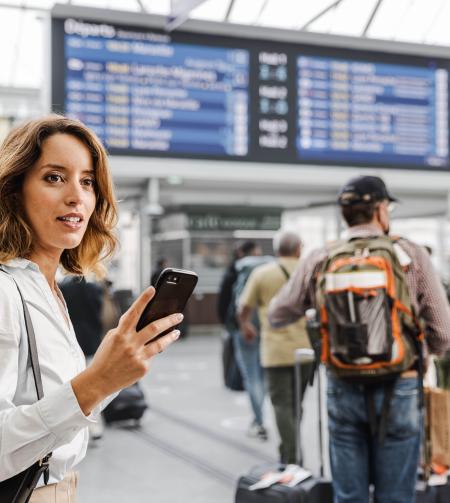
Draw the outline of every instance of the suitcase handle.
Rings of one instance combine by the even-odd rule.
[[[301,348],[295,350],[295,359],[297,363],[309,363],[309,362],[313,363],[315,359],[315,354],[313,350],[308,348]]]
[[[301,436],[300,431],[302,411],[301,405],[302,401],[301,390],[302,390],[301,369],[300,367],[302,363],[314,363],[315,359],[315,352],[311,349],[305,348],[295,349],[295,376],[296,398],[295,410],[296,414],[296,463],[301,466],[303,461],[303,457],[301,449]],[[319,426],[318,430],[319,436],[319,447],[320,451],[319,455],[320,463],[320,477],[324,476],[323,443],[322,420],[321,374],[320,365],[318,363],[317,368],[318,400],[318,408]]]

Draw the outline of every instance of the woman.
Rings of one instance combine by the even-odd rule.
[[[31,499],[32,503],[53,502],[58,493],[57,503],[75,501],[76,477],[71,470],[85,455],[88,438],[87,426],[96,419],[112,394],[142,378],[148,372],[151,359],[179,337],[177,329],[155,341],[147,342],[181,321],[182,315],[178,313],[159,320],[136,333],[135,326],[145,306],[155,293],[152,287],[147,289],[121,318],[117,327],[107,333],[90,366],[85,368],[84,358],[77,343],[64,300],[54,279],[59,265],[69,273],[81,275],[91,271],[102,275],[101,260],[112,253],[116,244],[112,231],[116,218],[116,209],[106,153],[96,136],[79,122],[58,116],[51,116],[43,119],[32,121],[11,132],[0,149],[0,263],[3,269],[0,273],[0,482],[18,474],[51,451],[49,484],[58,484],[46,487],[40,482]],[[28,362],[28,345],[22,304],[12,276],[21,289],[30,312],[34,327],[45,396],[37,402],[33,376]]]

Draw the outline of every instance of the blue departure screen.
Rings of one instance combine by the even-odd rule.
[[[414,166],[448,167],[448,70],[431,66],[427,67],[367,62],[334,58],[302,55],[297,57],[297,128],[296,147],[298,159],[303,161],[387,164],[401,164]]]
[[[81,120],[95,131],[107,147],[113,150],[209,156],[247,156],[249,147],[249,114],[248,110],[249,52],[243,49],[179,43],[173,43],[168,35],[142,31],[131,31],[108,25],[85,23],[69,19],[64,24],[65,68],[65,113]]]
[[[256,163],[356,166],[450,170],[449,151],[449,83],[450,59],[311,45],[292,42],[234,37],[178,30],[168,33],[156,28],[65,17],[52,19],[52,101],[54,110],[79,119],[96,132],[112,155],[245,161]]]

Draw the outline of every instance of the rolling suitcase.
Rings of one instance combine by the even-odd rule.
[[[104,409],[103,414],[106,423],[109,424],[120,421],[133,421],[138,425],[145,411],[148,407],[144,394],[138,383],[134,384],[121,390],[117,397]]]
[[[247,489],[252,485],[257,482],[264,473],[278,469],[282,470],[285,466],[271,464],[257,467],[251,470],[249,474],[240,478],[238,484],[236,495],[235,503],[332,503],[333,499],[332,488],[330,482],[320,478],[310,478],[292,487],[281,484],[275,484],[265,489],[254,491]]]
[[[322,409],[320,371],[317,372],[319,400],[319,423],[320,477],[313,476],[292,487],[282,484],[275,484],[267,488],[259,490],[251,490],[250,487],[261,479],[264,474],[270,472],[283,471],[286,466],[279,464],[268,464],[257,466],[246,475],[239,478],[234,503],[333,503],[333,495],[331,482],[324,479],[324,468],[322,430]],[[296,455],[298,464],[301,464],[302,458],[300,436],[301,408],[301,380],[300,363],[314,361],[314,354],[312,350],[306,349],[300,349],[296,351],[295,380],[296,395],[298,399],[296,403],[296,433]]]
[[[428,486],[416,492],[416,498],[415,503],[450,503],[450,482],[448,481],[445,485],[433,486]]]
[[[228,332],[222,337],[222,360],[223,376],[225,387],[234,391],[243,391],[244,389],[242,376],[238,366],[236,360],[232,337]]]

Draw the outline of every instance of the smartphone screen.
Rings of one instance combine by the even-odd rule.
[[[184,308],[196,285],[198,278],[194,272],[180,269],[169,268],[162,271],[158,279],[155,287],[156,291],[155,295],[146,307],[136,327],[137,332],[150,323],[156,320],[177,312],[183,312]],[[174,327],[158,336],[161,336],[177,328]]]

